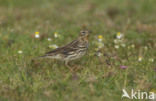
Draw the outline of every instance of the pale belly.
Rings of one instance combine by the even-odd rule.
[[[86,54],[86,50],[85,52],[78,53],[67,57],[64,59],[68,61],[74,60],[80,58]]]

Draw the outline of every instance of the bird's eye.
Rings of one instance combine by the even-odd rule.
[[[80,33],[85,34],[84,30],[83,32]]]

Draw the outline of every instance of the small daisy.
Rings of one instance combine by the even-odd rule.
[[[35,38],[40,38],[39,32],[35,32]]]
[[[101,52],[97,52],[97,56],[100,57],[103,55]]]
[[[150,62],[154,62],[154,59],[152,58],[149,59]]]
[[[98,40],[100,43],[103,39],[103,36],[101,35],[98,36]]]
[[[60,37],[59,36],[59,35],[56,31],[54,34],[55,39],[56,38]]]
[[[115,39],[114,42],[115,44],[119,43],[119,40]]]
[[[117,49],[119,49],[119,45],[117,45],[113,46]]]
[[[119,31],[116,35],[117,40],[118,39],[121,39],[123,36],[124,35],[120,32]]]
[[[98,48],[103,48],[104,47],[104,43],[100,42],[98,44]]]
[[[19,50],[18,53],[21,54],[24,52],[21,50]]]
[[[126,44],[122,43],[121,45],[122,47],[126,47]]]
[[[146,46],[143,48],[146,50],[148,50],[148,47]]]
[[[49,45],[49,48],[55,49],[59,47],[55,44],[51,44],[53,45]]]
[[[53,39],[49,38],[46,40],[50,41]]]
[[[135,48],[135,45],[133,44],[132,43],[131,48]]]
[[[141,62],[143,58],[141,57],[143,56],[139,56],[138,59],[139,62]]]

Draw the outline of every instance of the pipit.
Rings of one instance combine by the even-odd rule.
[[[79,37],[75,40],[74,40],[68,44],[64,46],[57,48],[56,49],[46,53],[44,56],[40,56],[43,58],[48,58],[60,60],[64,61],[66,66],[69,67],[70,67],[69,64],[70,61],[75,60],[79,58],[80,58],[85,55],[88,49],[88,43],[89,31],[87,30],[83,30],[85,31],[80,31],[80,33]]]

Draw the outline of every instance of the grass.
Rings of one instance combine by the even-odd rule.
[[[69,0],[68,1],[62,0],[52,0],[54,1],[46,0],[24,0],[26,1],[18,0],[0,0],[0,75],[0,100],[4,101],[79,101],[132,101],[125,98],[121,99],[122,89],[125,88],[129,93],[131,89],[145,91],[150,92],[148,91],[156,90],[156,71],[154,70],[156,67],[156,40],[156,30],[155,32],[156,25],[155,0],[108,0],[110,1],[102,0],[81,0],[77,1]],[[42,55],[47,51],[52,50],[47,46],[54,44],[60,46],[71,41],[77,37],[80,30],[84,25],[93,32],[90,36],[90,44],[88,54],[82,58],[73,62],[73,64],[80,65],[82,69],[75,72],[70,72],[70,70],[66,68],[62,62],[48,59],[37,60],[34,62],[30,61],[35,57]],[[119,44],[123,44],[127,45],[116,50],[114,41],[117,32],[120,32],[124,34],[123,41]],[[102,56],[95,55],[97,47],[98,40],[96,36],[101,35],[103,36],[104,47],[98,50],[101,52]],[[41,37],[38,39],[34,38],[34,32],[40,32]],[[60,36],[58,39],[53,36],[56,31]],[[121,69],[122,64],[128,67],[125,69]],[[138,56],[142,56],[142,61],[138,61]],[[20,49],[24,52],[21,54],[17,53]],[[48,38],[52,38],[52,41],[47,41]],[[153,62],[148,59],[154,59]],[[110,65],[107,64],[108,61]]]

